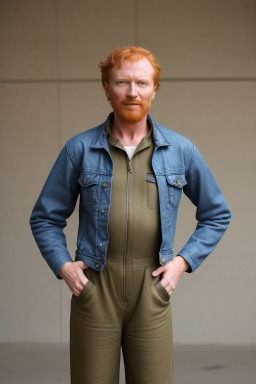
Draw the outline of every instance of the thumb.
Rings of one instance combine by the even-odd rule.
[[[161,266],[159,267],[155,270],[152,272],[153,277],[154,276],[158,276],[159,274],[164,272],[164,266]]]
[[[82,270],[84,270],[88,268],[88,267],[83,261],[79,260],[78,259],[77,263]]]

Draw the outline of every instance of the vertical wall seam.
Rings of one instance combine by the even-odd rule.
[[[134,42],[137,47],[138,44],[138,0],[134,0]]]

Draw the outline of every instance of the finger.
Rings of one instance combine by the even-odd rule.
[[[164,272],[164,266],[160,266],[162,267],[159,267],[155,270],[152,272],[153,277],[154,276],[158,276],[159,274]]]
[[[87,283],[88,281],[88,279],[85,275],[82,269],[78,270],[78,278],[80,285],[82,285],[83,288]]]
[[[86,283],[87,285],[88,279],[85,275],[84,269],[79,267],[77,269],[77,276],[78,282],[84,287]],[[88,267],[87,265],[85,269],[89,268]]]
[[[88,281],[88,280],[85,276],[83,277],[87,280],[83,282],[79,281],[81,280],[76,281],[74,285],[71,287],[70,288],[72,292],[76,295],[79,295]]]
[[[164,277],[161,279],[161,283],[166,289],[169,285],[169,281],[165,278]]]
[[[76,267],[75,265],[76,271],[76,275],[77,275],[76,279],[83,287],[87,282],[88,280],[85,275],[84,270],[85,270],[89,267],[86,265],[81,261],[81,264],[79,260],[77,263],[76,261]]]
[[[84,270],[88,268],[88,267],[83,261],[79,260],[75,263],[80,267],[80,268]]]
[[[175,287],[172,282],[167,279],[168,278],[162,277],[162,279],[160,281],[162,285],[166,290],[169,294],[170,295],[172,294],[175,288]]]
[[[85,285],[83,286],[79,289],[76,289],[74,290],[75,292],[76,293],[72,292],[77,296],[81,293],[84,288]]]
[[[72,292],[75,296],[79,296],[79,294],[80,294],[82,290],[77,291],[79,290],[71,290]]]

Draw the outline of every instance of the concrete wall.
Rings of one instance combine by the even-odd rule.
[[[232,211],[232,222],[221,243],[194,274],[184,275],[172,297],[174,339],[175,343],[213,343],[250,344],[256,342],[255,278],[254,273],[256,265],[254,244],[255,220],[255,192],[256,52],[256,2],[252,0],[158,0],[136,0],[131,2],[116,0],[43,0],[1,0],[0,5],[0,52],[1,200],[0,342],[67,342],[69,338],[69,317],[71,293],[63,281],[57,280],[41,256],[32,236],[28,222],[32,208],[55,160],[65,141],[77,133],[101,123],[110,110],[100,83],[100,73],[96,63],[112,50],[127,44],[137,44],[151,50],[157,57],[162,68],[161,87],[151,111],[156,121],[181,133],[194,142],[204,157],[216,178]],[[175,248],[176,254],[195,228],[195,209],[187,198],[183,197],[179,213]],[[77,208],[68,222],[67,234],[69,250],[74,256],[78,218]]]

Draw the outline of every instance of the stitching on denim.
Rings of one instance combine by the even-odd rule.
[[[196,267],[198,267],[200,265],[197,261],[196,257],[194,255],[189,249],[185,248],[183,248],[182,251],[184,251],[188,253],[191,257],[193,260]],[[177,253],[180,254],[182,257],[182,254],[181,253]]]
[[[171,139],[167,138],[164,131],[165,130],[169,132],[171,132],[169,131],[173,132],[177,133],[174,131],[170,130],[170,129],[158,124],[155,124],[155,125],[159,130],[164,137],[167,142],[169,143],[167,144],[166,142],[159,140],[160,142],[165,144],[166,145],[172,145],[172,143]]]
[[[65,261],[66,262],[72,262],[73,260],[70,255],[69,253],[63,254],[64,253],[60,254],[58,254],[57,252],[56,257],[58,257],[57,260],[56,259],[53,265],[52,263],[52,269],[54,270],[57,265],[58,265],[60,260],[62,260],[61,262],[63,261],[64,263],[64,258],[65,256],[65,260],[66,260],[66,256],[70,256],[68,257],[72,260]],[[59,256],[57,255],[61,255]]]
[[[89,258],[93,259],[94,262],[95,260],[94,261],[95,254],[90,254],[89,252],[85,251],[78,247],[77,246],[77,250],[76,250],[80,255],[89,257]]]
[[[187,171],[185,174],[185,176],[188,174],[192,165],[193,160],[194,160],[196,149],[196,147],[194,143],[193,146],[193,150],[189,164]]]
[[[78,169],[78,167],[75,161],[75,159],[72,153],[71,149],[69,145],[69,142],[66,142],[65,145],[66,150],[69,158],[77,172],[79,172]]]

